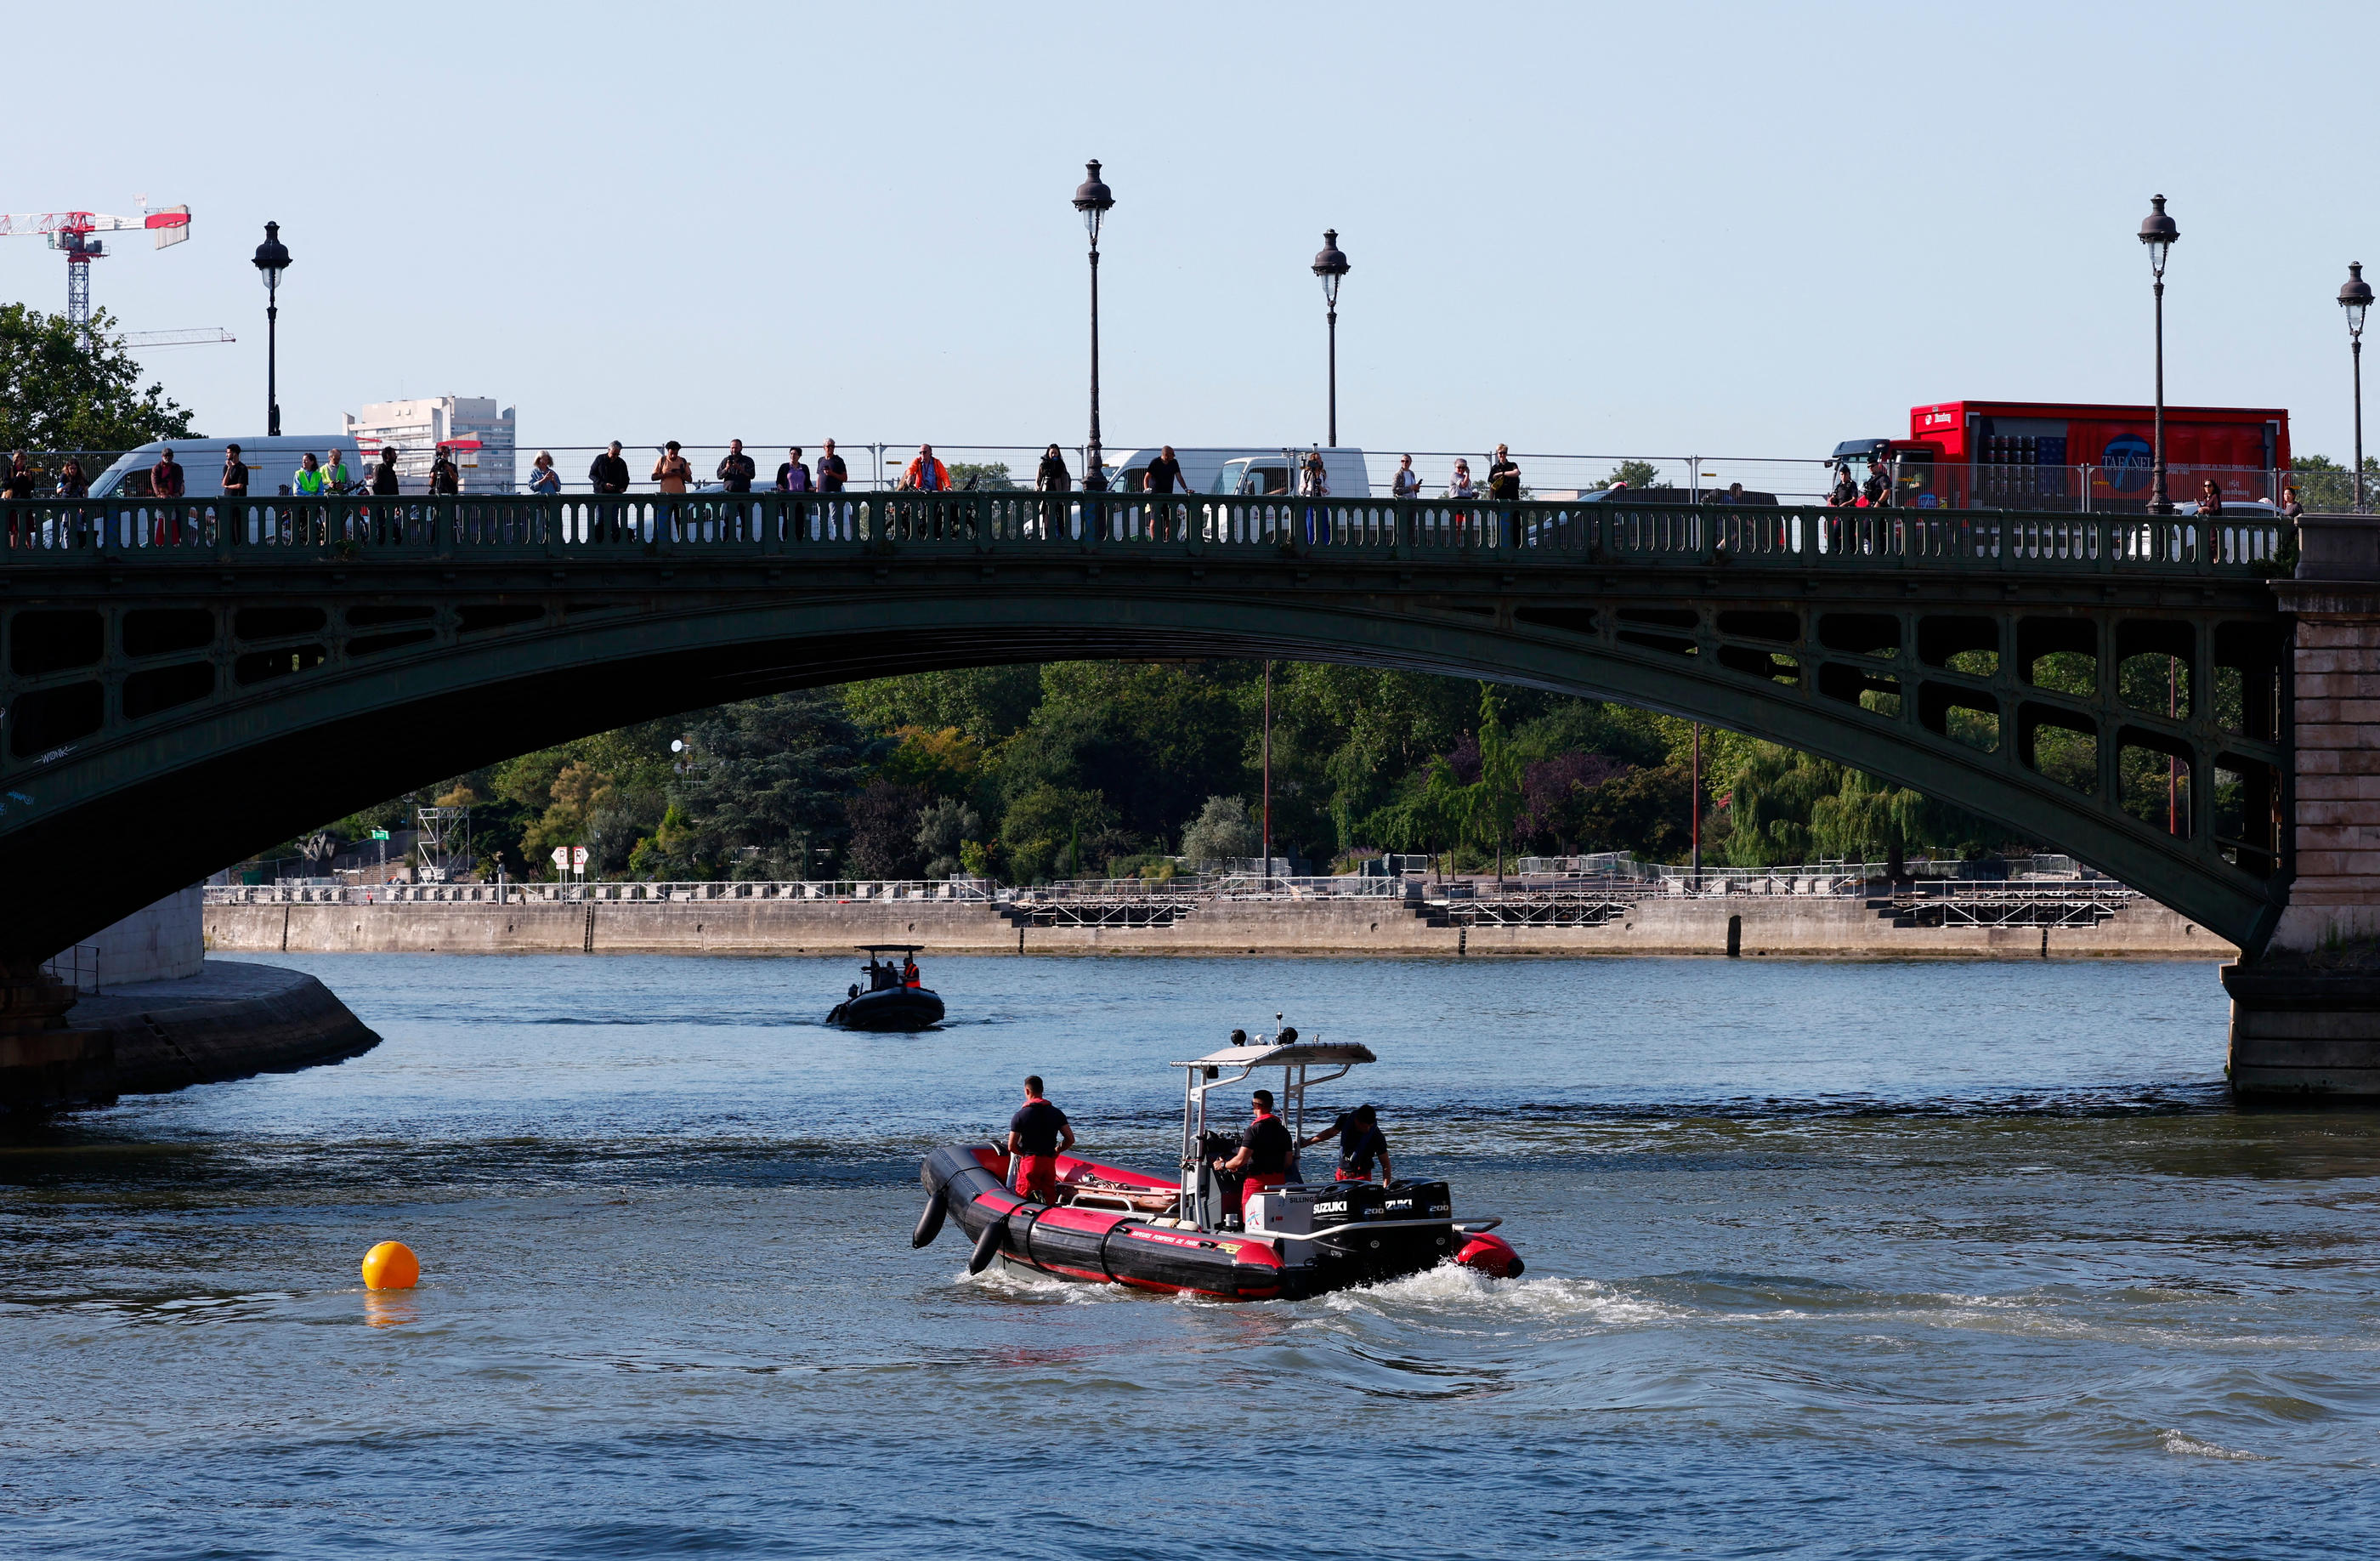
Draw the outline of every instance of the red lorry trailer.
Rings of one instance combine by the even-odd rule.
[[[1834,452],[1860,478],[1872,456],[1890,462],[1896,503],[1915,507],[1982,507],[2124,512],[2145,510],[2151,498],[2155,411],[2147,406],[1964,400],[1912,407],[1908,438],[1845,441]],[[2168,494],[2178,507],[2192,508],[2209,478],[2221,485],[2227,504],[2271,503],[2291,458],[2286,409],[2168,407],[2164,417]]]

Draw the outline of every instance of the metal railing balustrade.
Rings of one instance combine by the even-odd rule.
[[[95,553],[142,566],[305,556],[368,565],[372,559],[735,559],[839,555],[1028,555],[1044,549],[1159,557],[1258,556],[1503,559],[1577,566],[1693,565],[1867,569],[1912,567],[2057,573],[2272,574],[2286,528],[2267,516],[2206,518],[1978,510],[1646,506],[1604,503],[1415,499],[895,491],[824,494],[467,495],[449,498],[322,497],[10,501],[0,505],[0,557],[9,563],[88,562]]]

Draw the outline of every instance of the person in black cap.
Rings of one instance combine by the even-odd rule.
[[[1343,1182],[1370,1180],[1373,1159],[1379,1160],[1382,1182],[1394,1181],[1387,1143],[1378,1125],[1376,1107],[1366,1103],[1338,1117],[1331,1128],[1301,1141],[1298,1147],[1306,1147],[1337,1138],[1341,1147],[1335,1179]]]

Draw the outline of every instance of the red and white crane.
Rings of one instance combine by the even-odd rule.
[[[0,214],[0,236],[43,236],[67,256],[68,285],[67,314],[76,327],[87,325],[91,316],[89,262],[108,253],[103,242],[91,237],[95,234],[141,229],[154,233],[154,248],[161,249],[188,240],[191,217],[187,204],[151,211],[143,201],[142,215],[128,217],[77,211],[39,213]]]

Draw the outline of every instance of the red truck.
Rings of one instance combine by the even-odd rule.
[[[1844,441],[1832,457],[1862,478],[1871,458],[1888,461],[1896,503],[1917,507],[1992,507],[2105,511],[2143,510],[2151,499],[2155,416],[2151,407],[1968,400],[1912,407],[1908,438]],[[2227,504],[2270,503],[2277,496],[2277,476],[2290,466],[2288,417],[2285,409],[2167,407],[2164,419],[2168,494],[2179,508],[2192,507],[2208,478],[2219,483]]]

